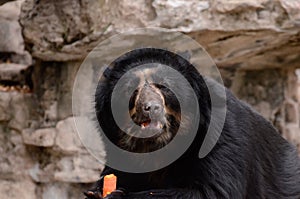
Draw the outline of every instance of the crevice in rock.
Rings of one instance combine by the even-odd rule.
[[[32,73],[32,67],[22,66],[24,65],[5,63],[7,64],[0,64],[0,91],[16,91],[24,93],[31,93],[33,88]]]

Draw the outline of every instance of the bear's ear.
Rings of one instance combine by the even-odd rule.
[[[109,79],[111,75],[111,71],[112,72],[110,68],[108,67],[104,70],[103,74],[105,78]]]

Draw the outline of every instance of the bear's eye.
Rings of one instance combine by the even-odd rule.
[[[166,92],[170,91],[171,93],[171,91],[168,87],[166,83],[162,83],[164,84],[154,84],[156,88],[157,88],[161,90]]]
[[[157,87],[159,89],[165,89],[167,88],[163,85],[159,84],[154,84],[156,88]]]

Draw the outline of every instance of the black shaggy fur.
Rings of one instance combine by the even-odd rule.
[[[201,115],[201,119],[196,138],[186,152],[177,160],[168,166],[160,170],[147,173],[136,174],[123,172],[107,167],[103,171],[102,176],[112,173],[118,177],[118,187],[124,189],[108,196],[108,198],[149,198],[153,199],[164,198],[180,198],[187,199],[191,198],[210,199],[300,199],[300,162],[294,147],[281,137],[271,124],[247,105],[234,97],[230,91],[226,90],[226,98],[227,108],[225,124],[218,142],[211,152],[203,159],[198,159],[198,154],[210,121],[211,104],[209,94],[203,78],[191,64],[180,56],[162,49],[146,48],[132,51],[115,60],[104,74],[107,80],[99,83],[96,95],[96,109],[98,120],[103,130],[114,143],[118,143],[121,134],[111,115],[110,104],[110,95],[117,80],[128,70],[145,63],[161,63],[172,67],[177,70],[189,81],[197,96]],[[86,193],[87,198],[101,198],[102,178],[93,190]]]

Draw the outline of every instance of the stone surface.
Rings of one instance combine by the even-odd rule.
[[[247,11],[252,9],[255,10],[260,8],[260,9],[264,8],[264,4],[267,3],[267,0],[258,0],[254,1],[240,0],[239,1],[235,0],[214,0],[213,2],[213,6],[212,6],[214,10],[221,13],[236,12]]]
[[[55,128],[43,128],[45,129],[40,129],[34,130],[30,129],[26,129],[22,131],[22,135],[24,143],[26,144],[45,147],[50,147],[54,145],[55,138],[57,133]]]
[[[26,128],[30,127],[31,123],[31,121],[37,119],[37,109],[35,109],[37,103],[35,99],[30,93],[24,93],[16,91],[8,92],[6,92],[0,91],[0,121],[3,121],[7,122],[7,127],[11,128],[20,132],[25,128]]]
[[[58,165],[59,171],[55,172],[54,176],[55,180],[64,182],[91,183],[96,181],[99,177],[99,172],[103,169],[103,165],[99,164],[96,160],[88,155],[83,155],[79,157],[65,157],[61,159],[58,163]]]
[[[0,198],[18,199],[21,197],[23,199],[35,199],[37,198],[35,194],[35,184],[29,181],[17,180],[19,181],[0,181]]]
[[[28,170],[28,173],[31,178],[34,182],[43,183],[52,182],[54,178],[54,173],[53,175],[56,165],[55,163],[50,163],[46,165],[44,165],[40,163],[36,163],[35,165]]]
[[[59,121],[56,126],[57,132],[57,136],[55,142],[56,144],[62,152],[67,153],[74,153],[82,151],[84,149],[79,137],[76,131],[76,129],[73,116],[62,121]]]
[[[205,0],[191,0],[187,1],[175,0],[133,1],[122,0],[117,2],[111,1],[85,1],[82,5],[64,0],[58,3],[50,2],[35,4],[33,0],[27,0],[23,5],[21,17],[21,22],[24,28],[24,34],[27,43],[33,45],[32,51],[34,56],[41,59],[63,61],[81,59],[85,57],[86,53],[96,45],[97,41],[103,40],[114,33],[128,30],[135,27],[144,27],[151,26],[162,27],[185,32],[193,37],[204,46],[218,64],[222,67],[234,65],[238,67],[248,68],[281,67],[282,65],[297,66],[299,58],[299,41],[298,14],[300,9],[297,0],[287,4],[284,0],[276,1],[256,0],[252,1],[220,0],[209,1]],[[86,18],[82,19],[75,28],[73,24],[80,17],[85,14],[85,9],[93,7],[93,12],[86,13]],[[45,17],[52,19],[50,25]],[[80,15],[77,15],[78,9],[82,11]],[[75,18],[71,23],[70,16]],[[65,5],[73,4],[73,8]],[[48,6],[52,9],[42,9]],[[102,13],[101,18],[98,13]],[[280,52],[277,51],[280,46]],[[82,35],[77,37],[74,35]]]
[[[0,6],[0,53],[5,53],[4,55],[0,55],[0,61],[11,61],[17,63],[26,65],[30,65],[32,62],[30,54],[24,49],[24,41],[22,35],[22,31],[19,22],[20,9],[21,5],[25,0],[16,0],[18,1],[9,2],[2,6]]]
[[[38,111],[36,108],[37,103],[35,98],[29,93],[25,93],[14,91],[13,92],[9,92],[5,94],[11,95],[10,106],[5,108],[11,113],[11,118],[8,124],[8,128],[9,127],[16,130],[20,132],[24,129],[30,127],[31,123],[31,121],[36,120],[38,117],[37,113]]]
[[[4,5],[0,6],[0,18],[1,18],[13,21],[18,21],[19,18],[21,5],[24,1],[25,0],[11,0],[14,2],[7,1],[5,2],[9,2]]]
[[[9,93],[5,93],[3,92],[0,97],[0,121],[8,121],[11,119],[11,115],[10,111],[12,110],[8,109],[8,108],[10,104],[11,97]]]
[[[52,183],[46,184],[42,186],[40,192],[42,192],[42,194],[40,198],[45,199],[73,199],[84,198],[84,196],[81,190],[85,190],[89,189],[91,185],[89,184],[84,184],[66,183],[58,182],[54,182]]]
[[[246,71],[240,71],[236,73],[232,80],[232,84],[229,86],[234,93],[241,99],[249,103],[259,112],[266,118],[270,120],[275,123],[278,118],[278,114],[283,115],[282,110],[281,110],[286,98],[285,93],[286,85],[285,81],[287,74],[279,69],[263,69],[265,70],[254,71],[256,70]]]
[[[10,63],[2,63],[4,64],[0,64],[0,81],[9,81],[16,82],[24,84],[26,83],[26,80],[25,71],[28,70],[28,66],[26,65]]]
[[[0,30],[0,52],[8,52],[19,53],[23,53],[24,47],[24,43],[23,38],[21,32],[21,28],[18,22],[20,11],[21,3],[24,1],[16,1],[14,2],[10,2],[2,6],[0,6],[0,25],[1,29]]]
[[[13,1],[15,0],[0,0],[0,6],[8,2]]]
[[[298,24],[300,21],[300,15],[299,11],[300,3],[298,0],[294,0],[288,1],[281,0],[280,2],[282,5],[286,10],[291,19],[297,22]]]
[[[2,124],[1,122],[0,127],[0,150],[1,154],[0,159],[0,182],[3,180],[10,180],[14,181],[26,178],[27,173],[27,169],[31,167],[32,163],[25,146],[23,144],[22,138],[20,133]]]
[[[80,58],[82,53],[84,53],[83,49],[78,49],[78,46],[83,46],[90,42],[93,38],[87,36],[92,33],[97,35],[93,36],[96,37],[102,33],[95,33],[98,31],[105,28],[108,24],[104,24],[99,21],[101,14],[100,5],[102,1],[94,0],[91,1],[85,0],[80,3],[79,1],[72,1],[65,0],[61,1],[44,1],[38,4],[33,1],[26,1],[22,7],[22,21],[23,27],[29,27],[23,30],[24,35],[26,35],[26,42],[34,44],[39,42],[39,45],[33,48],[33,54],[44,58],[44,60],[54,60],[49,56],[57,57],[57,60],[70,60],[70,57],[76,58]],[[52,50],[46,48],[63,49],[63,53],[52,54]],[[32,22],[34,22],[34,26]],[[39,33],[43,32],[43,34]],[[59,13],[61,14],[54,14]]]
[[[77,70],[80,65],[80,62],[59,63],[55,62],[42,62],[38,61],[35,65],[32,74],[33,89],[40,103],[39,105],[43,120],[42,127],[51,127],[55,126],[58,121],[72,116],[72,94],[73,84]]]
[[[0,50],[1,52],[12,53],[22,53],[22,49],[24,49],[23,43],[23,39],[21,35],[21,28],[18,22],[13,22],[6,20],[0,19],[0,27],[1,25],[0,34],[0,39],[1,37],[0,44]]]
[[[42,199],[68,199],[68,196],[67,191],[65,186],[61,186],[56,184],[52,185],[54,184],[50,184],[46,186],[45,185],[44,191],[42,197]]]

